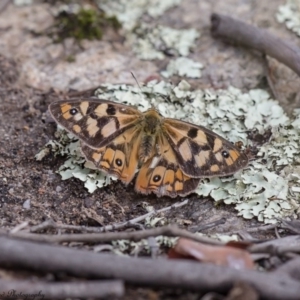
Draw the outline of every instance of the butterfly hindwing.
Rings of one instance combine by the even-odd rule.
[[[51,103],[49,107],[50,112],[56,121],[67,130],[75,135],[85,143],[95,149],[100,148],[108,144],[125,131],[139,123],[142,115],[139,111],[128,106],[104,100],[94,99],[88,98],[90,99],[81,99],[66,101],[59,101]]]
[[[158,196],[166,196],[175,197],[179,195],[184,196],[195,190],[200,180],[199,178],[192,178],[184,174],[178,164],[175,153],[164,135],[160,133],[157,140],[157,151],[155,155],[142,165],[137,177],[135,187],[136,191],[144,194],[148,194],[153,191]]]
[[[203,177],[224,176],[232,174],[246,166],[248,162],[248,157],[244,154],[234,145],[215,133],[203,127],[173,119],[165,119],[163,122],[163,131],[175,154],[178,164],[184,173],[189,176],[199,178]]]
[[[190,193],[196,189],[200,180],[199,178],[192,178],[184,174],[178,165],[174,164],[170,164],[167,160],[161,157],[155,156],[142,166],[137,176],[135,186],[135,190],[143,194],[155,193],[158,197],[165,196],[175,197],[179,195],[184,196]]]
[[[141,132],[134,127],[132,127],[119,136],[112,142],[106,146],[98,149],[94,149],[83,143],[82,144],[81,149],[83,153],[87,160],[92,162],[95,166],[97,168],[107,173],[115,176],[122,181],[127,184],[132,180],[134,176],[138,166],[138,151],[140,143],[140,136]]]

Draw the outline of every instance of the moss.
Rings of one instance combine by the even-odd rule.
[[[70,63],[75,62],[75,60],[76,60],[74,55],[68,55],[65,59],[66,61]]]
[[[46,34],[53,39],[54,42],[59,43],[63,41],[68,38],[74,38],[78,42],[79,42],[85,39],[92,40],[98,40],[102,39],[103,33],[105,29],[110,27],[116,30],[120,28],[120,24],[116,18],[117,17],[107,17],[103,12],[90,9],[85,9],[81,8],[76,12],[64,10],[58,13],[55,19],[54,25],[47,29]]]

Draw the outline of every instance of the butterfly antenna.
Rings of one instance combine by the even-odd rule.
[[[143,93],[142,95],[142,90],[140,85],[138,81],[133,72],[130,72],[132,76],[136,82],[139,88],[140,91],[140,95],[143,99],[144,97]],[[153,104],[151,104],[151,107],[153,107]]]
[[[142,91],[138,81],[137,80],[137,79],[134,74],[133,72],[130,72],[132,76],[136,82],[140,90],[141,91]]]

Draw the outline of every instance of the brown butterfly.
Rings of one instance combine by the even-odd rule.
[[[50,104],[49,109],[54,119],[67,130],[79,138],[82,142],[82,151],[86,159],[94,163],[97,168],[115,176],[127,184],[132,181],[137,169],[139,169],[135,185],[135,190],[146,195],[153,192],[159,197],[166,195],[172,197],[187,195],[196,189],[201,177],[226,176],[232,174],[246,166],[248,162],[247,154],[241,153],[239,148],[210,130],[200,126],[174,119],[162,117],[159,112],[152,108],[143,113],[132,107],[111,101],[88,98],[65,101],[58,101]]]

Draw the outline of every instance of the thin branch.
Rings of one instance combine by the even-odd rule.
[[[265,54],[264,56],[263,54],[262,59],[264,70],[264,72],[266,76],[267,81],[271,92],[271,97],[274,99],[279,99],[278,93],[275,87],[272,76],[272,69],[270,69],[269,64],[269,62]]]
[[[259,242],[259,240],[254,238],[249,234],[251,233],[255,233],[263,231],[267,231],[272,230],[278,227],[280,225],[276,224],[268,224],[270,225],[265,225],[254,227],[247,228],[242,230],[234,231],[227,232],[223,233],[228,235],[237,234],[244,240],[246,240],[250,242]]]
[[[211,31],[213,36],[228,39],[246,47],[252,48],[276,59],[290,68],[300,76],[300,49],[296,45],[291,43],[292,42],[285,41],[271,34],[265,30],[258,28],[236,19],[223,15],[214,13],[211,17]]]
[[[183,237],[197,241],[214,245],[224,245],[224,243],[210,238],[191,233],[188,231],[179,228],[175,226],[163,226],[165,227],[160,227],[146,230],[130,232],[115,232],[97,233],[75,234],[50,235],[48,234],[33,234],[29,233],[19,232],[12,234],[6,234],[0,232],[0,235],[7,235],[12,237],[34,241],[52,243],[75,242],[92,243],[109,242],[115,240],[123,239],[137,241],[151,237],[161,236],[160,235],[172,237]]]
[[[37,232],[48,229],[54,229],[75,230],[81,232],[85,232],[98,233],[110,231],[117,230],[129,227],[133,224],[139,223],[149,217],[169,210],[176,209],[188,204],[189,200],[187,198],[186,200],[172,204],[173,205],[158,210],[154,210],[148,213],[125,222],[117,223],[109,225],[102,227],[93,227],[79,226],[63,224],[57,224],[52,220],[48,220],[38,225],[31,227],[30,232]]]
[[[290,245],[280,246],[276,248],[276,253],[279,255],[283,255],[289,252],[296,253],[300,253],[300,244],[296,244],[298,245]]]
[[[280,239],[281,237],[278,230],[278,227],[275,227],[275,234],[277,239]]]
[[[25,228],[29,225],[29,222],[27,221],[22,222],[21,224],[19,224],[13,228],[10,232],[11,233],[15,233]]]
[[[240,230],[235,233],[234,232],[233,234],[237,234],[243,242],[254,243],[259,241],[259,240],[255,238],[249,233],[245,230]],[[230,236],[232,234],[232,233],[231,232]]]
[[[249,233],[254,233],[264,231],[272,230],[278,227],[278,224],[270,224],[268,225],[264,225],[255,227],[251,227],[244,230]]]
[[[68,248],[60,246],[48,245],[13,239],[1,236],[0,239],[0,267],[5,268],[13,268],[55,273],[64,273],[72,276],[84,278],[117,278],[123,280],[127,283],[142,286],[162,287],[191,290],[203,292],[213,291],[226,293],[231,289],[235,282],[240,281],[248,283],[260,294],[261,298],[266,299],[278,300],[281,299],[298,300],[300,293],[300,286],[299,282],[292,279],[287,274],[267,274],[256,271],[242,270],[237,270],[226,267],[222,267],[211,264],[197,263],[186,260],[171,260],[159,259],[155,260],[144,258],[132,258],[108,254],[102,254]]]
[[[248,249],[251,253],[267,253],[273,255],[279,255],[284,256],[288,254],[289,253],[300,253],[300,241],[299,236],[293,235],[295,236],[289,236],[282,238],[272,240],[250,246]]]
[[[298,234],[300,234],[300,221],[298,220],[287,221],[285,220],[281,220],[281,228],[288,230],[293,233]]]
[[[16,280],[8,280],[0,279],[0,291],[1,299],[7,298],[10,299],[55,299],[78,298],[90,298],[119,297],[124,295],[124,285],[122,281],[118,280],[87,281],[81,282],[48,283],[33,281],[35,282]]]
[[[219,225],[225,224],[226,222],[226,218],[221,218],[217,220],[206,224],[195,226],[193,226],[189,229],[193,232],[199,232],[215,227]]]
[[[284,264],[278,267],[274,272],[278,273],[279,274],[287,274],[291,276],[292,278],[297,280],[300,281],[300,259],[299,257],[290,260]]]

